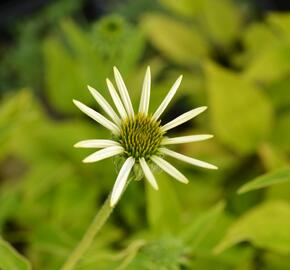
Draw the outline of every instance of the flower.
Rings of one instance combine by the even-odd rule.
[[[207,109],[205,106],[193,109],[181,115],[175,119],[161,126],[160,117],[168,105],[175,94],[182,80],[182,75],[178,78],[158,108],[152,115],[148,113],[150,96],[151,82],[150,68],[148,66],[144,79],[138,112],[135,114],[128,91],[120,73],[116,67],[114,67],[114,75],[118,90],[118,93],[109,79],[106,80],[109,91],[118,113],[117,113],[98,91],[93,88],[88,86],[90,92],[100,106],[111,119],[111,121],[98,112],[90,108],[79,101],[73,100],[74,103],[81,111],[112,132],[112,139],[97,139],[80,141],[74,145],[75,147],[86,148],[99,148],[101,149],[85,158],[83,162],[87,163],[96,162],[114,156],[121,156],[126,159],[119,172],[113,188],[110,200],[110,206],[115,206],[123,191],[133,167],[137,166],[141,168],[143,174],[154,189],[158,190],[158,185],[151,168],[156,165],[177,180],[183,183],[188,183],[188,179],[172,165],[162,157],[169,156],[193,165],[209,169],[217,169],[217,167],[206,162],[178,153],[167,148],[167,145],[187,143],[192,142],[201,141],[214,137],[207,134],[199,135],[194,135],[170,138],[166,136],[167,132],[171,129],[188,121],[195,117]]]

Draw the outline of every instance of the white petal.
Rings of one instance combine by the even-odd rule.
[[[106,148],[105,148],[94,153],[90,155],[83,160],[84,163],[90,163],[99,161],[116,155],[123,153],[124,151],[123,147],[119,146],[111,146]]]
[[[139,108],[139,112],[144,113],[146,116],[148,113],[149,106],[150,96],[151,80],[150,67],[148,67],[144,78],[141,97]]]
[[[147,163],[144,158],[140,158],[139,161],[144,174],[146,178],[151,185],[155,190],[158,190],[158,185],[154,176]]]
[[[113,123],[107,119],[99,113],[92,109],[80,102],[76,100],[73,100],[74,103],[80,110],[93,119],[97,122],[105,127],[110,130],[115,134],[119,134],[119,128]]]
[[[176,118],[168,123],[161,127],[162,131],[166,131],[184,123],[190,120],[201,113],[207,109],[207,107],[205,106],[201,107],[199,107],[185,113]]]
[[[124,163],[118,175],[113,188],[110,201],[110,206],[113,207],[115,206],[121,195],[126,185],[127,180],[132,169],[135,163],[135,159],[131,157],[129,157]]]
[[[217,166],[211,164],[197,159],[192,158],[176,152],[168,149],[166,148],[162,148],[158,149],[163,153],[172,157],[188,163],[193,165],[209,169],[218,169]]]
[[[120,125],[121,121],[120,119],[115,112],[108,102],[105,99],[97,90],[89,86],[88,87],[88,88],[90,92],[95,99],[98,103],[103,109],[111,118],[117,125]]]
[[[113,101],[122,119],[124,119],[128,116],[120,98],[118,95],[116,90],[112,83],[109,79],[106,79],[107,86]]]
[[[74,147],[79,148],[103,148],[111,146],[119,146],[121,145],[117,142],[112,140],[94,139],[91,139],[93,140],[84,140],[79,142],[74,145]]]
[[[119,92],[124,105],[125,105],[125,108],[129,116],[133,117],[134,116],[134,112],[130,97],[128,93],[128,91],[120,73],[116,67],[114,67],[114,74],[117,86],[118,86]]]
[[[185,136],[170,138],[166,137],[162,140],[161,144],[164,145],[179,144],[193,142],[201,141],[209,139],[213,137],[213,135],[207,134],[203,134],[201,135],[195,135]]]
[[[177,180],[181,182],[186,184],[189,182],[187,178],[173,166],[169,163],[163,159],[157,156],[153,156],[152,155],[151,160],[155,163],[162,169],[167,173],[173,177]]]
[[[167,95],[162,102],[156,111],[153,115],[152,117],[157,120],[161,115],[164,111],[170,102],[171,100],[174,96],[180,85],[182,78],[182,74],[176,81],[171,88]]]

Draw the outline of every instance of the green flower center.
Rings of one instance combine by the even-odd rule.
[[[143,157],[146,159],[148,159],[157,152],[164,134],[161,130],[160,125],[160,121],[156,121],[149,116],[145,116],[144,114],[139,113],[133,117],[135,118],[129,118],[124,121],[121,126],[121,130],[119,140],[121,144],[124,147],[126,156],[131,156],[138,160],[139,158]]]

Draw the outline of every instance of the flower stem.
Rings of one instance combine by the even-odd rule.
[[[109,217],[112,212],[114,208],[110,206],[110,194],[97,214],[85,233],[83,237],[74,250],[68,258],[64,265],[62,266],[61,270],[72,270],[82,257],[88,249],[90,246],[95,237],[98,233]]]

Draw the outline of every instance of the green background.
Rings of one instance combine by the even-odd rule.
[[[81,237],[113,186],[117,172],[111,159],[92,164],[84,164],[80,161],[92,151],[73,148],[73,144],[80,140],[92,138],[110,138],[109,132],[82,114],[71,102],[75,98],[98,110],[97,105],[85,86],[92,85],[108,99],[105,78],[113,79],[112,69],[115,64],[121,72],[128,87],[133,104],[137,108],[146,67],[150,64],[152,75],[151,113],[158,106],[178,76],[183,73],[183,81],[175,98],[161,120],[163,124],[191,108],[205,105],[210,107],[205,113],[172,132],[171,136],[208,133],[216,135],[209,141],[176,146],[174,150],[216,164],[219,171],[209,171],[179,162],[174,163],[190,180],[189,185],[182,185],[164,173],[156,174],[160,191],[154,191],[144,180],[132,182],[116,208],[112,216],[76,268],[80,270],[208,270],[290,270],[290,167],[290,12],[266,12],[261,14],[245,1],[214,0],[192,0],[129,1],[108,6],[107,12],[89,21],[81,11],[82,1],[63,1],[48,4],[23,20],[9,26],[13,42],[0,44],[0,270],[59,269]]]

